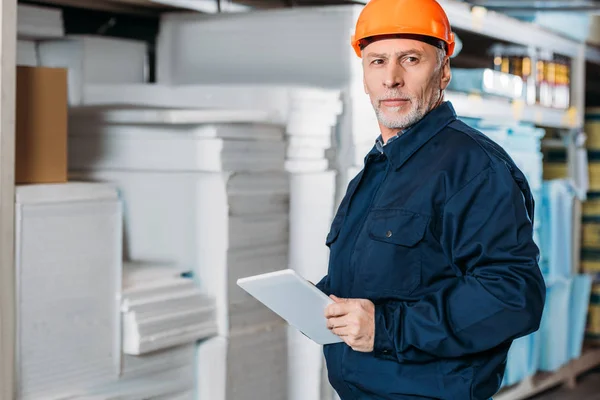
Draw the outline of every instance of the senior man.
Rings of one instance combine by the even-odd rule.
[[[343,343],[324,346],[330,382],[343,400],[361,399],[489,399],[498,391],[503,377],[507,354],[513,340],[538,330],[545,300],[545,285],[538,265],[539,251],[533,240],[534,201],[525,177],[504,150],[481,133],[458,120],[452,105],[444,100],[444,91],[452,77],[449,63],[455,44],[449,21],[441,6],[433,0],[370,0],[359,16],[352,44],[364,67],[364,88],[376,112],[381,134],[365,159],[363,170],[352,180],[334,218],[326,243],[330,248],[329,272],[316,286],[336,301],[325,310],[328,328],[343,339]]]

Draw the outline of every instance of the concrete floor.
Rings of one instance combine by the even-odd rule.
[[[580,377],[576,389],[571,389],[560,387],[531,398],[530,400],[600,400],[600,369],[599,369]]]

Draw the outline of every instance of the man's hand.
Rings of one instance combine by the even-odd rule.
[[[340,337],[349,346],[355,351],[364,352],[369,352],[373,351],[374,343],[374,319],[375,309],[374,305],[371,301],[364,299],[341,299],[331,294],[331,297],[336,302],[328,306],[325,311],[325,315],[327,319],[327,326],[332,332]]]

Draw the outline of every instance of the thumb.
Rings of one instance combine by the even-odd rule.
[[[330,294],[330,298],[336,302],[337,303],[342,303],[347,301],[347,299],[343,299],[339,298],[336,296],[332,294],[331,296]]]

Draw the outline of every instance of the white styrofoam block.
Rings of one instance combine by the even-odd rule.
[[[311,87],[294,85],[262,85],[246,83],[246,84],[215,84],[172,86],[159,84],[85,85],[79,106],[98,106],[125,105],[141,107],[181,108],[194,109],[233,109],[270,111],[279,123],[287,123],[290,115],[294,113],[304,115],[305,119],[331,114],[338,115],[342,112],[342,100],[340,96],[340,90],[327,89],[316,89]],[[331,130],[331,126],[324,128],[320,126],[320,131]]]
[[[196,344],[192,343],[141,355],[124,355],[123,358],[120,380],[131,380],[137,378],[151,375],[165,371],[173,370],[185,367],[193,367],[196,359]]]
[[[252,10],[252,7],[232,1],[224,2],[222,4],[218,5],[214,2],[210,0],[149,0],[155,3],[163,4],[177,8],[195,10],[204,13],[211,13],[242,12],[246,12]]]
[[[231,171],[277,171],[283,169],[285,157],[285,145],[283,141],[263,141],[192,138],[185,136],[171,137],[157,133],[135,137],[129,136],[69,136],[69,167],[78,170],[105,169],[152,171],[197,171],[208,172]]]
[[[324,363],[322,346],[318,345],[293,327],[288,327],[288,393],[286,399],[291,400],[317,399],[321,398],[322,373],[321,369]]]
[[[195,373],[194,364],[174,369],[170,369],[147,375],[140,376],[132,379],[123,379],[111,384],[97,386],[76,396],[68,397],[69,400],[135,400],[169,398],[176,396],[183,392],[190,392],[194,389],[195,383]]]
[[[216,337],[201,342],[198,347],[197,358],[197,400],[235,400],[258,399],[283,400],[287,399],[288,386],[287,371],[288,348],[287,341],[287,333],[288,325],[284,323],[276,323],[244,331],[240,331],[228,338]]]
[[[123,327],[123,353],[131,355],[141,355],[193,342],[216,334],[216,306],[214,300],[202,294],[191,279],[183,278],[169,278],[123,288],[122,299]]]
[[[288,146],[286,152],[286,156],[288,160],[320,160],[325,159],[326,155],[324,149],[318,149],[307,147],[296,147]]]
[[[223,109],[217,108],[189,109],[145,107],[127,108],[120,106],[90,106],[86,107],[71,107],[69,114],[69,121],[80,134],[98,134],[113,128],[129,128],[148,129],[155,132],[159,131],[169,135],[187,133],[195,137],[216,138],[242,138],[246,137],[267,138],[271,139],[281,137],[283,127],[278,128],[277,115],[273,112],[268,110],[250,109]],[[96,125],[96,129],[86,133],[85,125]],[[244,136],[240,131],[242,127],[249,130],[248,136]],[[233,124],[245,124],[251,126],[239,126]],[[265,132],[260,132],[263,128]],[[280,132],[276,133],[277,128]]]
[[[329,253],[328,249],[325,245],[325,240],[333,217],[336,185],[336,175],[333,170],[321,173],[291,174],[290,181],[291,192],[290,201],[290,247],[289,268],[293,269],[308,280],[317,283],[327,272]],[[289,356],[288,373],[289,389],[288,400],[316,399],[320,398],[321,380],[321,370],[323,366],[322,348],[307,338],[295,329],[290,329],[288,335],[288,352]]]
[[[147,81],[148,59],[148,46],[145,42],[125,39],[88,35],[75,35],[59,40],[52,40],[41,42],[38,47],[40,65],[48,67],[57,67],[68,68],[68,96],[70,105],[80,104],[83,93],[83,87],[87,84],[109,84],[142,83]]]
[[[229,338],[227,357],[227,400],[266,399],[283,400],[287,399],[288,388],[287,369],[288,352],[287,337],[288,325],[284,323],[279,323],[237,333]]]
[[[285,161],[285,168],[288,172],[293,173],[304,173],[321,172],[325,172],[329,167],[329,162],[327,159],[305,160],[298,160],[293,159]]]
[[[286,142],[287,140],[288,147],[312,148],[325,149],[329,149],[332,145],[331,135],[327,135],[322,137],[314,136],[288,136]]]
[[[354,69],[360,68],[360,59],[356,57],[349,43],[355,22],[362,7],[357,5],[326,7],[309,7],[255,11],[251,13],[204,16],[200,14],[175,13],[165,14],[161,18],[157,52],[158,82],[168,84],[228,83],[243,83],[247,82],[308,84],[323,87],[338,88],[354,75]],[[238,65],[244,65],[244,73],[240,74]],[[325,64],[318,61],[324,59],[330,60]]]
[[[58,8],[24,4],[17,4],[17,38],[22,39],[33,40],[59,38],[64,36],[64,30],[62,14],[62,10]]]
[[[90,112],[72,113],[70,120],[73,126],[69,136],[69,165],[71,169],[109,169],[163,171],[256,171],[282,170],[285,157],[285,145],[283,139],[284,127],[266,123],[262,115],[258,115],[259,119],[252,120],[253,111],[225,111],[226,115],[214,110],[159,110],[155,109],[117,110],[98,109]],[[226,120],[238,117],[237,123],[220,124],[219,120]],[[88,124],[103,126],[86,130],[84,123],[87,119]],[[240,140],[243,136],[243,131],[247,131],[248,140]],[[265,140],[257,139],[264,137],[270,138]]]
[[[316,283],[326,274],[329,255],[329,251],[325,244],[325,239],[330,228],[330,224],[333,217],[335,194],[335,181],[336,175],[333,170],[319,173],[311,173],[291,174],[290,179],[291,194],[290,199],[290,259],[289,268],[293,269],[306,278]]]
[[[217,322],[220,335],[226,335],[237,327],[230,325],[229,292],[227,288],[230,280],[245,276],[244,267],[253,265],[253,258],[249,256],[234,262],[236,253],[244,249],[252,250],[260,254],[261,248],[265,249],[288,244],[288,211],[286,199],[289,194],[288,178],[282,173],[255,174],[193,173],[162,173],[111,171],[72,172],[72,178],[96,181],[111,182],[119,188],[125,207],[125,259],[144,260],[160,260],[193,270],[202,291],[217,300]],[[265,257],[251,273],[270,272],[281,268],[288,263],[280,257]],[[258,307],[259,303],[249,297],[248,302]],[[235,276],[229,276],[231,266],[235,266]],[[270,209],[272,204],[279,204],[275,210]],[[238,214],[230,215],[230,210],[236,210]],[[244,211],[257,213],[244,215]],[[162,209],[169,212],[155,212]]]
[[[196,400],[230,400],[226,397],[227,389],[227,356],[228,340],[224,337],[214,337],[201,342],[197,345],[196,378]]]
[[[16,235],[15,258],[17,299],[17,332],[18,394],[20,399],[36,399],[42,397],[70,395],[91,386],[116,381],[120,367],[120,324],[118,295],[121,289],[122,247],[122,208],[115,189],[106,185],[89,183],[85,184],[56,184],[16,186]]]
[[[36,44],[34,41],[22,40],[17,40],[17,44],[16,63],[19,66],[27,66],[34,67],[39,65]]]

